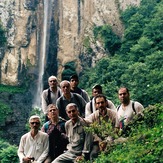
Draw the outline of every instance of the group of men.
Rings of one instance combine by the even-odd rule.
[[[126,87],[123,87],[118,90],[118,95],[121,105],[116,108],[112,101],[108,100],[103,93],[101,85],[96,85],[92,87],[92,98],[90,99],[86,91],[78,87],[79,81],[77,74],[70,77],[70,81],[64,80],[60,83],[59,87],[57,79],[55,76],[50,76],[48,80],[49,88],[42,92],[42,109],[46,117],[45,122],[41,129],[42,131],[39,130],[40,124],[41,122],[39,116],[34,116],[30,117],[29,122],[31,128],[30,132],[22,136],[19,147],[18,151],[18,155],[20,159],[20,162],[27,163],[33,162],[42,163],[42,162],[47,163],[65,163],[69,162],[71,163],[82,160],[84,158],[90,160],[92,160],[97,157],[100,150],[99,144],[101,140],[97,135],[93,135],[89,132],[85,132],[84,127],[95,122],[100,123],[101,118],[107,122],[111,122],[113,130],[117,131],[121,129],[131,121],[136,114],[141,114],[144,108],[139,102],[130,100],[130,96],[129,91]]]

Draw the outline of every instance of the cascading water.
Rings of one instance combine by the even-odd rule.
[[[41,94],[43,90],[43,81],[44,71],[47,57],[46,59],[46,57],[48,53],[49,47],[50,28],[51,24],[52,10],[52,8],[53,0],[44,0],[44,12],[43,29],[42,38],[41,49],[39,61],[39,74],[37,88],[37,92],[34,100],[33,107],[33,108],[37,108],[41,109]]]

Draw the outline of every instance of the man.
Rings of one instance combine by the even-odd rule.
[[[87,92],[85,90],[81,89],[78,87],[79,81],[79,79],[77,75],[72,75],[70,78],[70,89],[72,90],[69,90],[73,93],[76,93],[82,96],[87,103],[88,101],[89,103],[90,99]]]
[[[102,86],[97,84],[93,86],[92,89],[92,100],[86,104],[85,111],[85,117],[87,117],[92,113],[96,111],[96,108],[94,98],[96,95],[104,93],[102,91]],[[113,101],[107,100],[107,107],[113,110],[116,110],[116,108],[114,104],[111,102]]]
[[[129,91],[126,87],[121,87],[118,92],[118,96],[121,103],[121,104],[117,109],[118,118],[120,122],[120,128],[123,129],[123,127],[129,123],[133,118],[136,114],[141,114],[141,116],[144,108],[143,105],[136,101],[134,101],[130,100],[130,96]]]
[[[85,121],[80,117],[79,118],[79,113],[77,105],[73,103],[69,103],[66,108],[66,112],[70,120],[68,120],[65,124],[66,133],[68,137],[69,141],[69,143],[67,146],[67,148],[68,150],[55,159],[52,163],[74,163],[75,161],[79,161],[83,159],[83,156],[86,156],[84,155],[90,152],[90,151],[92,139],[91,135],[85,132],[83,127],[87,125]]]
[[[42,128],[42,131],[47,133],[49,136],[49,153],[47,158],[44,163],[50,163],[57,157],[64,152],[65,149],[66,151],[66,147],[68,143],[68,140],[65,134],[65,121],[59,117],[59,111],[57,107],[53,104],[49,104],[51,105],[48,105],[48,113],[49,121],[44,124]]]
[[[58,86],[58,82],[56,77],[54,76],[50,76],[48,79],[49,88],[43,91],[42,94],[42,109],[44,114],[47,115],[47,106],[50,104],[56,104],[56,100],[61,96],[61,91],[59,87]],[[48,119],[46,116],[46,121],[48,121]]]
[[[105,121],[106,122],[111,122],[113,129],[114,130],[116,131],[119,127],[119,123],[116,111],[112,110],[108,108],[107,107],[107,100],[105,96],[101,94],[99,94],[94,97],[95,103],[97,110],[93,113],[89,115],[89,116],[85,118],[85,120],[87,123],[91,123],[98,122],[100,125],[101,123],[101,119]],[[100,150],[99,144],[100,144],[102,140],[101,139],[101,138],[96,135],[94,135],[94,139],[93,148],[90,154],[90,159],[92,160],[97,157]]]
[[[60,85],[62,93],[62,96],[61,97],[57,99],[56,104],[56,105],[59,110],[59,115],[63,118],[67,120],[68,120],[68,118],[66,112],[66,106],[70,103],[74,103],[78,106],[79,110],[81,116],[84,116],[85,110],[86,101],[82,98],[79,94],[73,93],[70,92],[70,82],[66,80],[65,80],[61,82]]]
[[[32,115],[29,120],[30,128],[31,128],[30,132],[29,132],[22,136],[20,142],[18,150],[18,154],[20,161],[20,163],[30,163],[33,161],[37,162],[38,163],[42,163],[46,158],[48,154],[49,144],[48,135],[45,133],[41,131],[39,131],[39,129],[41,121],[39,116],[35,115]]]

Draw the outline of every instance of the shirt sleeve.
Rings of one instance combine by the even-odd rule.
[[[85,107],[85,117],[87,117],[91,114],[90,103],[91,102],[88,102]]]
[[[20,142],[19,147],[17,152],[19,159],[21,163],[23,162],[23,158],[25,157],[24,152],[24,148],[26,140],[26,136],[24,136],[26,135],[22,136]]]
[[[44,140],[44,148],[43,146],[44,150],[40,157],[38,158],[37,163],[41,163],[45,160],[48,155],[49,147],[49,139],[47,133],[46,136],[45,135],[43,142]]]
[[[47,97],[47,93],[45,89],[42,93],[42,109],[44,114],[47,114],[47,103],[46,99]]]

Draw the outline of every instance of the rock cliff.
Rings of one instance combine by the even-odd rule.
[[[54,0],[49,0],[52,4],[52,13],[51,26],[49,31],[51,32],[51,39],[52,43],[50,44],[49,51],[47,55],[45,63],[50,63],[55,69],[50,73],[57,74],[59,78],[61,73],[63,69],[64,64],[70,61],[75,61],[77,64],[77,70],[80,71],[81,69],[80,63],[79,56],[83,51],[82,42],[85,36],[91,35],[91,30],[93,25],[97,25],[110,24],[115,32],[116,33],[121,36],[123,32],[123,26],[120,20],[119,15],[119,11],[125,9],[129,5],[138,5],[140,2],[140,0],[75,0],[62,0],[58,1]],[[41,56],[40,53],[41,42],[41,38],[43,30],[43,14],[44,16],[43,7],[43,0],[6,0],[4,1],[0,0],[0,18],[4,27],[8,30],[7,34],[8,44],[0,53],[1,57],[1,83],[5,84],[16,85],[22,83],[22,75],[25,68],[28,74],[38,74],[39,60]],[[98,54],[97,50],[95,58],[100,59],[104,54]],[[45,66],[45,70],[50,71],[48,66]]]
[[[32,106],[32,100],[36,90],[40,72],[40,67],[43,67],[44,80],[47,81],[47,77],[50,75],[57,75],[60,80],[61,78],[61,74],[64,68],[64,64],[73,60],[76,63],[78,72],[82,71],[82,65],[80,57],[87,56],[83,47],[83,41],[86,36],[92,37],[92,26],[99,26],[104,24],[108,24],[112,26],[114,31],[117,35],[122,36],[123,32],[123,25],[119,17],[120,17],[119,12],[126,9],[130,5],[139,5],[140,0],[58,0],[48,0],[47,3],[50,3],[48,12],[51,16],[47,23],[48,24],[45,50],[46,54],[44,59],[42,53],[44,28],[45,24],[44,19],[44,9],[45,5],[43,0],[0,0],[0,20],[7,31],[7,45],[0,50],[0,67],[1,71],[0,78],[0,83],[7,85],[28,85],[30,89],[27,93],[14,95],[10,98],[6,98],[5,103],[8,99],[14,111],[13,116],[10,121],[9,126],[5,126],[7,135],[14,135],[14,137],[10,140],[17,144],[21,134],[16,131],[24,132],[24,125],[29,112]],[[101,58],[106,55],[99,42],[94,43],[92,40],[91,47],[94,51],[95,56],[92,56],[91,61],[91,67]],[[1,92],[0,97],[4,99],[4,94]],[[17,119],[22,115],[23,115],[19,122]]]

